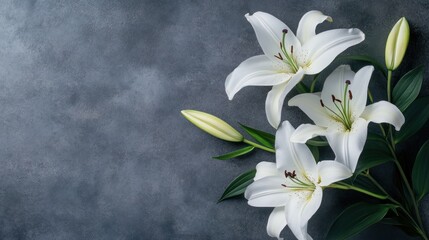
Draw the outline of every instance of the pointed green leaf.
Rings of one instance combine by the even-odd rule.
[[[259,130],[249,127],[243,124],[239,123],[242,128],[253,138],[260,143],[266,147],[274,149],[275,140],[275,136],[269,133]]]
[[[372,138],[372,140],[368,138],[368,139],[360,156],[354,175],[357,176],[362,172],[368,169],[385,163],[394,160],[386,143],[383,138],[379,139]]]
[[[378,61],[371,57],[363,55],[350,55],[348,56],[340,56],[336,58],[339,60],[350,60],[359,61],[371,64],[372,65],[381,72],[384,76],[385,77],[387,77],[387,74],[385,69],[383,65],[381,65]]]
[[[256,173],[256,169],[253,169],[240,175],[233,180],[228,186],[225,190],[218,202],[224,201],[225,200],[239,195],[244,193],[247,187],[248,186],[252,183]]]
[[[393,102],[403,113],[407,109],[410,104],[416,99],[419,94],[422,85],[424,69],[423,66],[420,66],[410,71],[401,78],[398,82],[394,88],[392,94]]]
[[[307,146],[310,150],[313,156],[317,163],[319,160],[319,151],[318,147],[310,145],[308,143],[306,144]]]
[[[349,207],[344,210],[336,219],[330,228],[328,233],[326,239],[340,240],[349,238],[361,232],[370,226],[382,220],[392,206],[393,205],[387,204],[371,204],[360,202]]]
[[[408,109],[404,111],[405,121],[404,125],[402,126],[400,131],[395,133],[395,142],[398,143],[408,138],[418,132],[422,128],[429,118],[429,96],[419,98],[412,103],[408,108]]]
[[[252,146],[248,146],[243,148],[242,148],[232,152],[223,155],[212,157],[215,159],[222,160],[226,160],[240,156],[244,155],[252,151],[255,148]]]
[[[329,144],[328,142],[320,137],[317,137],[307,140],[306,144],[309,145],[313,146],[320,147],[328,146]]]
[[[412,180],[413,186],[416,196],[419,202],[425,195],[429,193],[429,140],[424,143],[424,144],[420,149],[418,153],[413,167],[412,174]]]

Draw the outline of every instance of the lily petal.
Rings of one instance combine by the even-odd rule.
[[[291,142],[300,143],[305,143],[310,139],[316,136],[324,136],[326,133],[327,128],[323,127],[320,127],[316,125],[308,124],[301,124],[295,131],[292,135],[290,139]]]
[[[229,100],[232,100],[234,96],[238,91],[247,86],[274,86],[289,80],[294,74],[289,74],[278,71],[279,67],[274,62],[264,55],[260,55],[249,58],[241,63],[234,71],[227,76],[225,83],[225,89],[228,96]]]
[[[267,225],[267,232],[270,237],[276,237],[276,238],[280,239],[280,234],[281,232],[287,224],[285,214],[285,207],[276,207],[272,212],[269,217]]]
[[[277,167],[280,171],[285,170],[291,171],[295,170],[301,173],[312,176],[313,178],[317,178],[317,169],[315,160],[311,152],[305,144],[295,143],[290,142],[290,138],[293,134],[295,130],[291,124],[287,121],[284,121],[280,128],[276,132],[275,144],[276,152],[276,159]]]
[[[355,75],[349,86],[350,93],[352,98],[350,101],[350,106],[352,114],[355,118],[359,117],[364,110],[367,102],[367,95],[369,82],[372,74],[374,70],[374,66],[365,66],[358,71]]]
[[[306,192],[302,191],[298,193],[292,197],[286,206],[286,220],[290,229],[297,239],[303,240],[312,239],[310,235],[307,232],[307,227],[308,221],[314,214],[320,206],[322,199],[323,193],[321,187],[317,186],[314,192]]]
[[[305,72],[300,68],[294,76],[290,80],[283,83],[279,85],[274,86],[270,92],[268,93],[265,105],[267,118],[269,123],[276,129],[280,123],[281,119],[281,113],[284,101],[286,96],[295,86],[302,78]]]
[[[248,204],[255,207],[276,207],[285,206],[289,198],[289,189],[282,186],[285,182],[286,178],[278,176],[276,177],[266,177],[256,181],[251,184],[247,188],[245,192],[245,198],[248,199]]]
[[[345,86],[346,88],[346,80],[354,80],[355,74],[351,69],[349,65],[340,65],[329,75],[325,81],[321,95],[321,98],[324,104],[329,108],[337,112],[337,110],[332,98],[332,95],[334,95],[336,99],[343,101]]]
[[[256,166],[256,174],[254,178],[254,181],[267,177],[279,175],[280,173],[277,168],[275,163],[271,162],[266,162],[265,161],[258,163]]]
[[[324,107],[322,106],[320,93],[306,93],[300,94],[295,96],[289,100],[288,105],[291,106],[296,106],[300,108],[314,123],[320,126],[328,127],[331,123],[330,117]]]
[[[308,62],[309,64],[308,68],[305,69],[307,74],[316,74],[320,72],[325,68],[341,53],[348,48],[361,42],[366,38],[363,32],[356,28],[352,28],[350,29],[335,29],[322,32],[316,35],[304,44],[302,48],[303,52],[307,52],[310,57]]]
[[[285,37],[286,49],[290,49],[292,45],[297,52],[301,50],[301,45],[299,41],[289,27],[281,21],[275,17],[267,13],[261,12],[256,12],[252,15],[246,14],[245,16],[252,26],[256,34],[258,41],[266,56],[275,61],[279,61],[275,56],[282,52],[280,48],[280,43],[282,40],[283,35],[283,31],[285,28],[288,32]]]
[[[352,173],[350,169],[341,163],[335,161],[327,160],[323,160],[325,161],[321,161],[317,164],[320,180],[319,186],[327,186],[331,184],[332,183],[346,179],[352,176]]]
[[[303,16],[300,21],[297,30],[297,35],[298,39],[302,42],[300,43],[303,44],[316,35],[315,31],[317,25],[325,21],[326,20],[330,22],[332,22],[332,18],[329,16],[324,15],[321,11],[312,10],[303,15]]]
[[[368,122],[360,117],[359,119],[355,120],[350,131],[339,131],[335,129],[331,131],[328,129],[331,133],[326,134],[327,139],[332,149],[336,156],[335,160],[347,166],[353,173],[356,167],[359,157],[363,149],[367,136],[367,128]]]
[[[401,111],[393,104],[386,101],[380,101],[378,102],[367,106],[361,116],[363,118],[369,121],[377,123],[388,123],[393,125],[398,132],[401,127],[405,122],[405,118]]]

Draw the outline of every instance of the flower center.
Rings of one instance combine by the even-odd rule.
[[[292,172],[290,172],[286,170],[284,172],[285,178],[290,180],[290,184],[281,184],[283,187],[294,190],[313,190],[315,189],[315,185],[308,180],[308,178],[305,177],[305,179],[309,181],[305,181],[304,181],[298,178],[296,173],[294,169]]]
[[[320,99],[320,103],[322,107],[326,108],[327,110],[333,114],[333,118],[337,121],[341,122],[347,131],[351,130],[352,125],[353,121],[352,120],[352,116],[350,106],[350,102],[353,98],[352,92],[348,89],[350,84],[351,84],[350,80],[347,80],[345,86],[345,87],[342,98],[344,100],[341,100],[334,95],[333,94],[331,95],[333,103],[336,109],[332,109],[327,106],[324,104],[322,99]]]
[[[286,48],[285,39],[288,32],[288,30],[287,29],[283,29],[282,41],[280,43],[280,48],[282,52],[282,53],[278,53],[278,55],[274,55],[274,56],[288,65],[289,65],[293,72],[295,73],[297,72],[299,68],[297,64],[293,55],[293,45],[291,45],[290,50],[290,55]]]

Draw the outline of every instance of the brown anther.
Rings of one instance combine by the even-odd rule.
[[[320,103],[322,107],[324,107],[324,103],[323,103],[322,99],[320,99]]]
[[[292,178],[295,178],[296,176],[295,170],[294,169],[291,175]]]
[[[288,30],[287,29],[283,29],[282,31],[284,34],[288,33]]]
[[[280,44],[280,49],[283,49],[283,46],[281,41]]]
[[[350,80],[346,80],[346,82],[345,83],[349,85],[351,84],[351,81]]]
[[[342,101],[338,99],[336,99],[334,100],[340,103],[342,103]]]
[[[349,95],[349,99],[352,100],[353,96],[351,90],[348,90]]]
[[[283,58],[281,54],[279,52],[277,57],[277,55],[274,55],[277,59],[282,60],[283,60]]]
[[[289,174],[289,173],[286,169],[284,172],[285,177],[288,178]]]
[[[291,54],[293,54],[293,46],[291,46]]]
[[[334,95],[331,95],[333,103],[334,102],[335,102],[336,99]]]
[[[288,187],[284,184],[281,184],[281,186],[286,187]]]

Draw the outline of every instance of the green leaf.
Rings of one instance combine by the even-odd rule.
[[[328,142],[320,137],[317,137],[307,140],[307,145],[315,146],[317,147],[321,147],[328,146],[329,144]]]
[[[383,138],[379,139],[369,138],[368,139],[360,156],[355,172],[355,176],[366,170],[371,168],[385,163],[394,160],[386,143]]]
[[[253,138],[260,143],[266,147],[274,149],[275,140],[275,136],[269,133],[259,130],[249,127],[243,124],[239,123],[242,128]]]
[[[368,178],[364,176],[360,175],[358,175],[353,182],[353,184],[352,185],[368,191],[372,193],[376,194],[380,196],[384,196],[385,198],[389,197],[385,193]]]
[[[339,60],[351,60],[364,62],[368,63],[372,65],[377,69],[387,78],[387,74],[385,69],[383,65],[381,65],[378,61],[371,57],[363,55],[350,55],[348,56],[340,56],[336,58]]]
[[[228,186],[225,190],[218,202],[224,201],[225,200],[239,195],[244,193],[247,187],[248,186],[252,183],[256,173],[256,169],[253,169],[240,175],[233,180]]]
[[[326,239],[340,240],[349,238],[361,232],[370,226],[382,220],[392,206],[388,204],[371,204],[360,202],[349,207],[344,210],[336,219],[330,228],[328,233]]]
[[[232,152],[223,155],[212,157],[215,159],[222,160],[226,160],[240,156],[244,155],[252,151],[255,148],[252,146],[248,146],[243,148],[242,148]]]
[[[313,156],[317,163],[319,160],[319,151],[318,147],[307,144],[307,146],[310,150]]]
[[[420,66],[410,71],[401,78],[398,82],[394,88],[392,94],[393,102],[403,113],[407,109],[410,104],[416,99],[419,94],[422,85],[424,69],[423,66]]]
[[[420,201],[425,195],[429,193],[429,140],[424,143],[424,144],[420,149],[418,153],[413,167],[412,174],[412,181],[417,200]]]
[[[412,103],[404,113],[405,118],[405,122],[400,131],[395,133],[395,142],[398,143],[408,138],[418,132],[422,128],[429,118],[429,96],[419,98]]]

